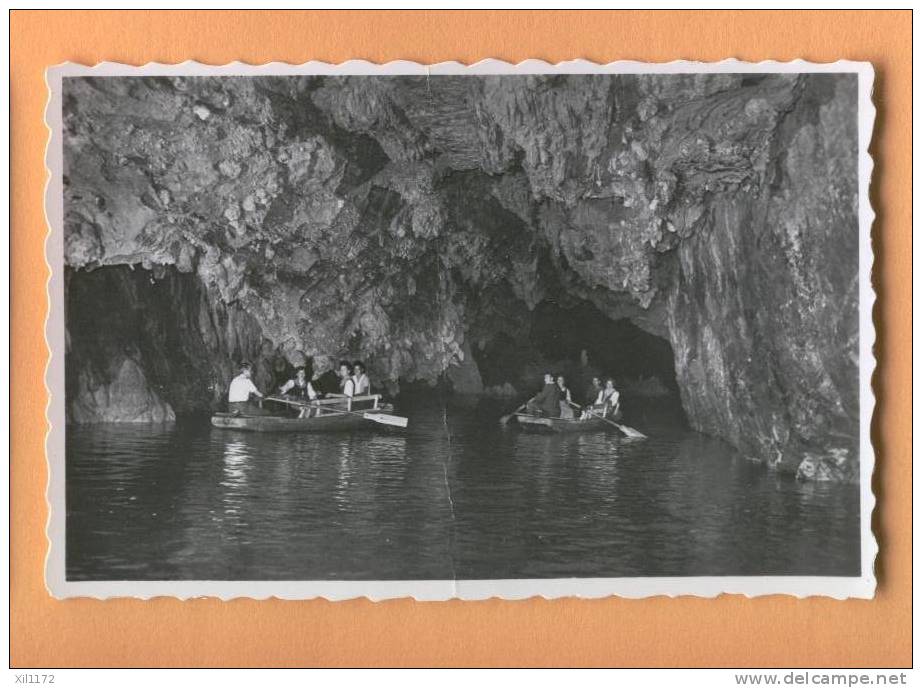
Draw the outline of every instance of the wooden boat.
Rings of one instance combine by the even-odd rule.
[[[600,417],[594,416],[584,419],[576,418],[570,419],[555,417],[544,417],[521,413],[516,413],[515,417],[521,428],[528,431],[562,433],[597,431],[602,431],[610,429],[619,429]]]
[[[339,398],[319,400],[308,405],[312,412],[310,417],[303,417],[275,415],[245,415],[237,413],[216,412],[211,419],[213,427],[254,432],[321,432],[342,431],[379,424],[396,425],[389,420],[397,417],[387,415],[392,409],[390,405],[380,404],[380,395],[366,395],[347,400]]]

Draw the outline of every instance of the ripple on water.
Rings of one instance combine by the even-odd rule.
[[[725,444],[677,427],[668,419],[643,425],[651,439],[633,442],[608,433],[561,436],[528,434],[498,426],[500,410],[487,403],[451,406],[446,420],[437,404],[416,404],[402,409],[412,419],[409,431],[369,430],[327,435],[261,435],[214,429],[204,420],[150,426],[118,425],[67,427],[67,576],[72,580],[155,579],[417,579],[476,578],[726,575],[857,575],[860,567],[858,487],[806,484],[776,476],[743,459]]]

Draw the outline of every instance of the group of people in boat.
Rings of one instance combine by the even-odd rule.
[[[305,368],[300,367],[295,370],[295,375],[278,388],[278,397],[293,402],[306,404],[299,414],[303,417],[309,417],[313,410],[310,406],[310,402],[323,398],[342,398],[346,400],[371,394],[371,385],[364,363],[360,361],[351,362],[344,360],[339,363],[337,373],[339,392],[320,392],[317,380],[308,379]],[[272,412],[262,408],[261,402],[266,396],[257,388],[252,379],[252,365],[245,361],[240,364],[239,373],[230,383],[227,400],[230,412],[245,415],[268,415]],[[260,401],[255,405],[251,397],[255,397]]]
[[[620,416],[620,394],[613,378],[602,379],[595,375],[582,396],[583,405],[576,404],[564,375],[547,372],[544,376],[544,382],[542,390],[525,404],[527,411],[532,415],[566,419],[585,419],[596,416],[617,420]],[[295,370],[295,375],[278,387],[278,396],[283,399],[304,405],[300,410],[301,417],[310,417],[317,409],[311,406],[311,402],[324,398],[342,398],[346,400],[371,395],[371,384],[364,364],[360,361],[351,362],[344,360],[339,363],[337,372],[338,392],[321,392],[316,380],[308,379],[305,368],[300,367]],[[268,415],[272,412],[262,408],[262,401],[266,396],[257,388],[252,379],[252,365],[248,362],[241,362],[238,375],[230,382],[227,401],[230,412],[245,415]],[[254,396],[260,401],[257,405],[251,401]]]
[[[564,375],[547,372],[544,376],[544,383],[541,391],[526,403],[526,410],[533,415],[566,419],[586,419],[595,415],[615,420],[620,416],[620,394],[616,388],[614,379],[609,377],[603,381],[600,377],[594,376],[584,393],[582,405],[575,403],[571,391],[566,382]]]

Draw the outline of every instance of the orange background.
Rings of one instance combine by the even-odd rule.
[[[11,545],[11,662],[14,667],[119,666],[500,665],[729,666],[909,666],[911,660],[911,12],[895,12],[173,12],[13,11],[11,16],[12,280]],[[872,202],[878,216],[874,228],[878,373],[875,378],[878,402],[873,431],[877,452],[875,527],[881,546],[878,596],[872,601],[795,600],[788,597],[696,599],[504,601],[425,603],[403,600],[384,602],[171,600],[53,601],[44,588],[47,469],[43,450],[46,396],[42,382],[47,356],[43,333],[46,278],[43,205],[46,89],[43,70],[59,62],[177,62],[193,59],[208,63],[366,59],[379,63],[400,58],[429,63],[454,59],[470,63],[489,56],[514,62],[533,57],[554,62],[579,57],[601,62],[627,58],[650,61],[744,59],[868,60],[874,64],[877,119],[871,151],[875,159]]]

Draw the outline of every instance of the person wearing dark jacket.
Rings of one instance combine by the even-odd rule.
[[[317,399],[318,395],[311,381],[307,380],[305,369],[302,367],[297,369],[295,377],[289,380],[278,389],[281,394],[295,400],[306,401],[311,401]]]
[[[529,412],[535,415],[539,415],[551,417],[559,417],[560,413],[560,403],[561,395],[560,390],[550,373],[544,374],[544,385],[541,391],[534,397],[527,402],[527,408]]]
[[[603,386],[601,380],[598,376],[593,376],[590,385],[586,388],[584,404],[588,406],[594,404],[600,393],[603,389]]]

